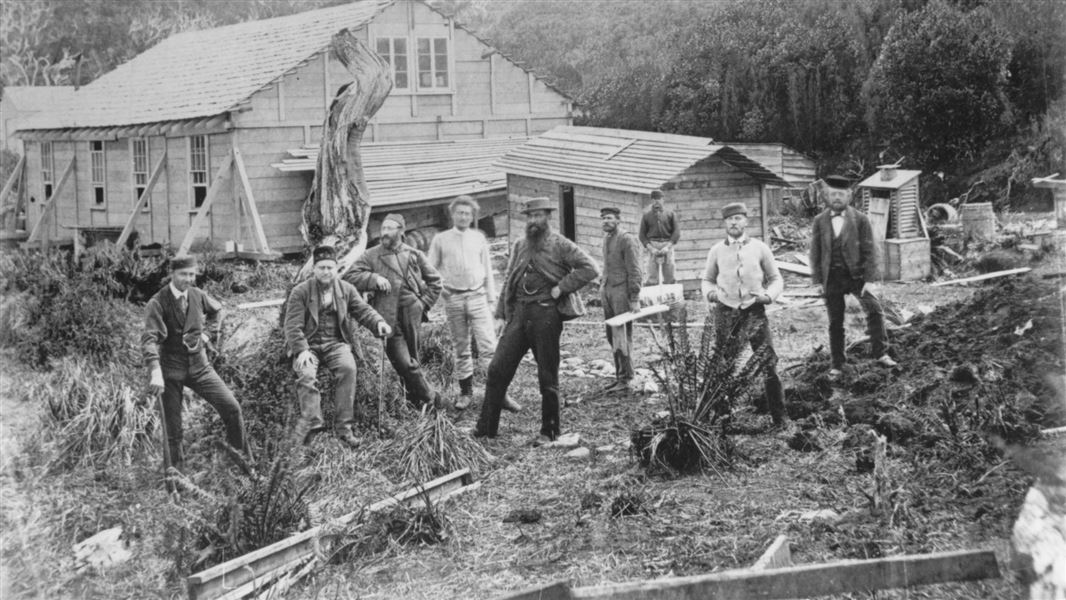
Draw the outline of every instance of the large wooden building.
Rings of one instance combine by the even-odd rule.
[[[619,207],[623,224],[635,234],[643,213],[650,207],[650,192],[662,189],[666,206],[677,214],[683,232],[676,247],[677,279],[689,288],[697,286],[710,246],[726,237],[720,209],[730,202],[744,202],[749,208],[749,235],[765,239],[769,230],[767,215],[769,187],[790,187],[790,183],[761,164],[729,146],[706,138],[639,131],[569,126],[560,126],[507,153],[497,164],[507,173],[507,186],[511,201],[511,237],[523,235],[522,201],[531,197],[546,196],[558,202],[556,230],[579,244],[598,260],[602,258],[601,206]]]
[[[376,208],[375,194],[389,197],[389,210],[404,204],[404,192],[419,202],[440,201],[459,193],[503,194],[503,177],[488,165],[510,147],[499,140],[523,139],[571,121],[572,100],[421,0],[362,0],[285,17],[177,34],[74,93],[69,103],[22,124],[18,134],[25,141],[26,157],[20,209],[26,211],[29,245],[44,239],[70,239],[79,229],[136,230],[141,243],[155,242],[183,248],[208,244],[221,250],[232,240],[258,252],[297,251],[304,245],[298,230],[301,206],[312,180],[307,168],[286,168],[286,159],[300,159],[320,140],[323,117],[338,88],[353,78],[327,51],[332,35],[346,27],[390,62],[395,88],[371,122],[365,140],[364,159],[381,167],[370,183],[370,205]],[[441,156],[460,147],[477,156],[488,171],[480,173],[442,166]],[[417,165],[431,162],[436,176],[423,173]],[[423,188],[410,189],[417,178]]]

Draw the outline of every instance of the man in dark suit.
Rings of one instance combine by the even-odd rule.
[[[832,367],[829,375],[834,378],[840,377],[846,360],[844,328],[845,296],[850,293],[858,298],[866,314],[868,331],[872,346],[872,354],[881,366],[892,367],[898,365],[888,354],[887,332],[875,282],[880,278],[879,252],[874,239],[871,224],[866,215],[849,206],[851,200],[850,179],[835,175],[824,178],[828,208],[814,218],[810,251],[812,279],[825,299],[829,320],[829,332]]]
[[[312,435],[323,428],[320,391],[317,386],[318,365],[324,363],[336,380],[334,433],[340,441],[353,448],[360,445],[352,432],[357,366],[350,346],[355,340],[351,318],[380,337],[391,335],[391,329],[384,319],[364,301],[359,292],[350,284],[337,278],[336,252],[331,246],[320,246],[313,251],[313,277],[294,287],[286,303],[284,333],[288,355],[293,358],[293,368],[297,376],[297,393],[301,414],[296,428],[295,439],[308,443]]]
[[[150,391],[156,395],[162,394],[162,411],[171,465],[181,470],[184,464],[182,445],[183,429],[182,411],[183,389],[188,386],[214,408],[224,424],[228,444],[239,451],[246,451],[245,432],[241,409],[233,394],[217,374],[208,359],[206,349],[219,332],[221,304],[194,286],[198,265],[194,256],[178,256],[170,260],[171,282],[148,301],[145,311],[145,322],[141,343],[145,362],[150,370]]]

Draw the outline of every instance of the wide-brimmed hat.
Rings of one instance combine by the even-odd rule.
[[[527,215],[532,212],[540,210],[551,211],[556,209],[555,203],[549,197],[536,197],[527,201],[521,212]]]

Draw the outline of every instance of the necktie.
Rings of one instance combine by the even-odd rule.
[[[183,316],[187,313],[188,307],[187,295],[180,295],[178,301],[179,299],[179,308],[180,312]]]

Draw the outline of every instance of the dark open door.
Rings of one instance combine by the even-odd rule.
[[[562,234],[567,238],[576,242],[576,212],[573,186],[567,185],[560,186],[561,197],[560,226]]]

